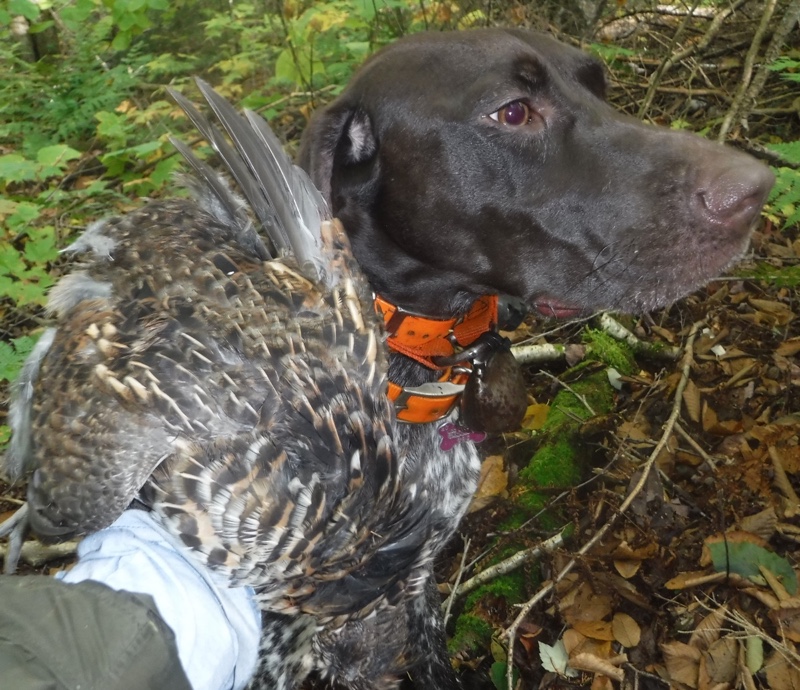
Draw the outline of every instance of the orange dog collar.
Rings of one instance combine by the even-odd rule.
[[[443,367],[436,364],[434,358],[452,356],[458,347],[462,348],[471,344],[484,333],[496,327],[498,310],[498,298],[494,295],[479,297],[467,313],[461,317],[445,319],[436,319],[407,312],[377,295],[374,301],[376,312],[382,317],[388,334],[387,343],[391,350],[406,355],[428,368],[442,371],[442,376],[436,381],[413,387],[402,387],[390,380],[388,388],[389,398],[395,403],[398,420],[413,423],[429,423],[446,417],[457,404],[469,375],[469,365],[454,367]]]

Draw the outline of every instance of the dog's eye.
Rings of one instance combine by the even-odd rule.
[[[522,101],[514,101],[507,104],[495,112],[489,115],[490,118],[502,124],[514,127],[525,125],[530,123],[532,118],[532,112],[529,106]]]

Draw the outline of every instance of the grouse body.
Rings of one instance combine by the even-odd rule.
[[[136,499],[157,513],[165,525],[213,569],[227,573],[232,585],[252,584],[266,616],[258,685],[289,689],[316,667],[327,676],[347,677],[352,687],[388,687],[412,661],[405,648],[410,616],[405,600],[423,591],[434,547],[435,513],[428,510],[428,470],[398,432],[393,408],[386,396],[387,354],[371,293],[352,256],[346,236],[304,176],[270,140],[256,154],[276,163],[268,177],[246,162],[189,103],[175,95],[224,155],[239,184],[258,197],[266,215],[258,219],[255,200],[244,201],[179,143],[196,173],[194,199],[162,201],[92,226],[68,249],[81,263],[52,289],[48,307],[57,324],[42,336],[19,381],[12,411],[14,438],[5,469],[14,478],[31,472],[27,506],[18,515],[41,537],[58,539],[99,530],[111,523]],[[251,114],[243,119],[206,86],[201,86],[237,142],[247,141],[267,125]],[[371,628],[381,631],[383,656],[363,646]],[[279,217],[278,202],[296,210]]]

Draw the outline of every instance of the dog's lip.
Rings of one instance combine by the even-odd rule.
[[[544,296],[534,300],[532,307],[545,317],[563,319],[575,318],[583,314],[586,310],[577,305],[570,303],[548,296]]]

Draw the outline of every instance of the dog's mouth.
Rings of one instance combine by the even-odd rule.
[[[585,308],[547,296],[536,299],[532,304],[532,307],[543,316],[548,318],[565,319],[577,318],[585,313]]]

